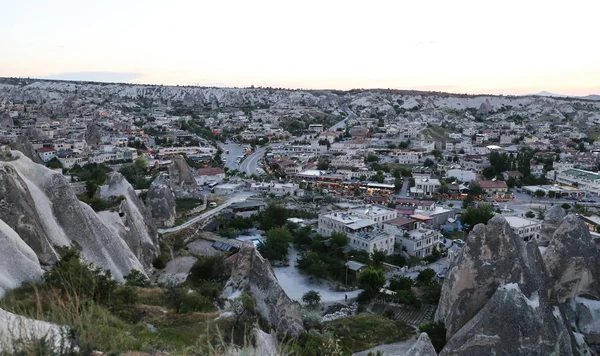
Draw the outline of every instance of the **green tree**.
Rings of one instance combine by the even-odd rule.
[[[442,154],[440,150],[436,149],[435,149],[431,151],[431,154],[438,160],[440,160],[442,158]]]
[[[536,193],[534,193],[536,197],[541,198],[546,196],[544,195],[546,195],[544,191],[540,189],[539,189],[534,192]]]
[[[263,230],[267,231],[275,227],[279,227],[283,226],[287,223],[288,215],[288,210],[281,206],[274,204],[269,204],[266,209],[262,213],[262,217],[261,221]]]
[[[58,159],[58,158],[55,157],[51,159],[47,164],[49,168],[54,169],[63,168],[62,164],[61,163]]]
[[[535,213],[531,211],[529,211],[525,213],[525,217],[532,219],[530,218],[535,218]]]
[[[429,322],[419,326],[419,331],[427,333],[431,340],[432,344],[438,354],[443,348],[446,343],[446,330],[445,326],[443,322]]]
[[[394,277],[390,280],[389,289],[393,291],[408,290],[410,290],[413,285],[413,280],[409,277],[398,276]]]
[[[313,307],[318,305],[321,301],[321,298],[320,293],[314,290],[309,290],[309,291],[305,293],[302,297],[302,301],[308,305]]]
[[[436,273],[433,269],[429,268],[422,270],[418,275],[416,279],[416,282],[420,285],[427,285],[433,283]]]
[[[386,284],[386,279],[383,271],[377,269],[370,267],[360,273],[358,280],[359,286],[366,291],[370,293],[376,293]]]
[[[124,278],[126,285],[134,286],[139,287],[146,287],[150,285],[150,282],[148,278],[144,273],[136,269],[132,269],[130,274],[126,276],[124,276]]]
[[[497,173],[495,167],[493,166],[489,166],[485,168],[484,168],[482,172],[483,176],[489,179],[491,179],[495,177]]]
[[[473,195],[474,196],[480,196],[484,194],[484,192],[480,185],[474,182],[471,182],[468,187],[469,189],[469,194]]]
[[[473,196],[470,194],[468,194],[465,198],[462,203],[462,207],[463,209],[467,209],[472,206],[473,206],[474,202]]]
[[[371,259],[375,268],[381,268],[383,264],[386,260],[387,254],[387,252],[383,250],[374,250],[374,251],[371,255]]]
[[[571,207],[571,205],[570,204],[565,202],[565,203],[562,204],[561,207],[566,210],[570,209]]]
[[[466,210],[461,216],[460,220],[463,224],[467,225],[467,231],[469,231],[476,225],[480,223],[486,224],[494,215],[493,205],[485,203],[481,203],[476,206],[470,205]]]
[[[283,260],[287,257],[290,243],[293,242],[293,236],[288,229],[283,227],[281,228],[275,228],[267,232],[265,241],[258,246],[259,252],[265,257],[272,260]]]
[[[398,146],[400,149],[404,149],[408,148],[409,145],[410,144],[404,141],[401,141]]]
[[[320,157],[318,160],[317,165],[317,169],[320,170],[328,170],[329,168],[329,163],[328,159],[324,157]]]
[[[348,245],[349,241],[349,239],[346,233],[342,232],[335,231],[331,233],[330,237],[331,247],[334,248],[338,248],[336,249],[342,248]]]

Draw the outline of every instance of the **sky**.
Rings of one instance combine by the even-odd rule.
[[[127,82],[149,84],[221,86],[262,86],[316,89],[384,88],[444,91],[459,93],[528,94],[546,91],[568,95],[600,94],[600,47],[598,41],[597,15],[600,10],[600,0],[507,0],[500,2],[486,2],[473,0],[420,0],[416,1],[352,0],[220,0],[216,1],[194,0],[105,0],[101,1],[83,0],[0,0],[0,76]]]

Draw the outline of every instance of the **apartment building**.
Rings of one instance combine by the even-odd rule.
[[[362,218],[352,213],[339,211],[320,215],[318,223],[318,232],[324,236],[329,236],[334,232],[342,232],[346,233],[349,239],[349,244],[352,248],[365,251],[372,253],[377,250],[384,251],[389,254],[392,254],[394,249],[394,236],[384,231],[377,228],[378,223],[372,220]]]
[[[600,175],[599,173],[587,171],[579,169],[570,169],[558,172],[556,176],[556,181],[559,183],[572,186],[575,186],[587,192],[595,194],[600,196]]]

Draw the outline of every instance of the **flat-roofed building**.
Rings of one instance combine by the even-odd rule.
[[[517,216],[504,216],[505,219],[509,224],[515,233],[517,234],[526,241],[533,239],[538,239],[542,224],[542,221],[530,219],[525,218]]]
[[[320,215],[318,223],[318,232],[324,236],[329,236],[334,232],[341,232],[346,233],[349,239],[349,244],[352,248],[365,251],[372,253],[377,250],[384,251],[389,254],[393,254],[394,244],[394,236],[377,228],[378,223],[370,219],[366,219],[349,212],[340,211]]]

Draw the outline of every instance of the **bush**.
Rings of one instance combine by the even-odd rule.
[[[181,305],[178,311],[179,313],[198,312],[205,312],[213,310],[214,308],[210,300],[207,298],[195,292],[189,293],[185,292],[183,296]]]
[[[166,268],[166,262],[161,258],[163,257],[159,256],[152,262],[153,267],[159,270]]]
[[[230,270],[226,264],[225,259],[223,255],[217,255],[213,256],[201,256],[191,269],[186,281],[193,284],[201,284],[202,281],[209,281],[218,283],[226,281],[229,278]]]
[[[312,290],[310,290],[303,295],[302,300],[306,304],[311,306],[315,306],[319,304],[321,300],[321,297],[319,292]]]
[[[413,285],[413,280],[409,277],[405,277],[401,276],[401,277],[396,276],[390,280],[390,284],[388,289],[389,289],[393,291],[410,290]]]
[[[562,204],[561,207],[566,210],[570,209],[571,207],[571,205],[570,204],[565,202],[565,203]]]
[[[436,273],[433,269],[429,268],[428,268],[418,273],[416,280],[419,285],[427,285],[433,283],[436,275]]]
[[[136,269],[133,269],[130,274],[124,277],[125,283],[125,284],[129,286],[144,287],[148,287],[150,283],[149,279],[140,271]]]
[[[127,285],[117,289],[114,293],[113,298],[113,302],[118,305],[131,305],[136,304],[138,300],[138,296],[137,291],[133,286]]]

